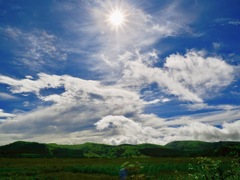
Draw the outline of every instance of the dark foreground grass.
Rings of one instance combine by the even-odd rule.
[[[76,159],[54,158],[44,158],[40,159],[28,158],[21,158],[17,159],[11,158],[0,158],[0,179],[38,179],[84,179],[91,179],[95,180],[100,179],[108,180],[113,179],[119,179],[119,173],[120,169],[125,168],[129,169],[128,179],[200,179],[206,179],[202,174],[211,172],[211,168],[217,171],[217,167],[227,172],[231,170],[234,159],[230,158],[211,158],[206,159],[202,158],[155,158],[129,159],[125,158],[115,159],[100,159],[94,158]],[[208,169],[205,173],[205,164]],[[200,168],[204,165],[203,169]]]

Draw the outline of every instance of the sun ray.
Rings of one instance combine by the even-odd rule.
[[[123,28],[126,24],[127,20],[127,16],[126,11],[125,13],[122,9],[118,8],[114,8],[116,9],[112,9],[107,15],[107,18],[106,19],[108,24],[111,28],[117,32],[120,30],[118,29],[123,29]]]
[[[121,11],[117,10],[113,12],[112,12],[109,17],[109,19],[110,23],[114,25],[115,26],[119,26],[123,23],[125,19],[123,18],[125,18],[123,13]]]

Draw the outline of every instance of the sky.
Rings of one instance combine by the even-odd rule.
[[[240,31],[240,0],[140,0],[25,0],[0,0],[0,145],[6,144],[16,141],[32,141],[46,143],[71,144],[79,144],[87,142],[104,143],[113,145],[151,143],[163,145],[171,141],[184,140],[196,140],[213,142],[222,141],[240,141]]]

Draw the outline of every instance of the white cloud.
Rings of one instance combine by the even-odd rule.
[[[100,105],[107,106],[109,110],[115,110],[115,112],[119,112],[121,114],[125,112],[130,112],[134,111],[139,112],[142,108],[144,103],[140,99],[139,95],[135,92],[123,89],[119,87],[112,85],[111,86],[103,85],[99,81],[84,80],[66,75],[62,76],[53,75],[49,75],[42,73],[39,74],[39,79],[36,80],[26,79],[19,80],[4,76],[0,76],[0,83],[4,83],[10,85],[10,89],[12,93],[33,93],[37,95],[41,100],[46,101],[51,101],[57,104],[68,104],[71,106],[74,104],[88,103],[92,105]],[[43,96],[40,91],[44,89],[51,88],[57,88],[62,87],[66,90],[60,94],[55,94]]]
[[[78,90],[74,91],[75,96],[68,96],[70,99],[69,103],[65,101],[63,96],[62,101],[58,101],[53,105],[49,107],[41,108],[31,112],[19,114],[11,119],[4,120],[0,125],[0,128],[3,138],[8,134],[10,135],[4,139],[4,142],[10,142],[17,139],[44,142],[69,143],[82,143],[87,141],[114,144],[131,143],[131,144],[148,143],[164,144],[174,140],[201,140],[205,141],[234,140],[239,140],[239,108],[227,109],[225,111],[212,113],[204,113],[199,115],[178,117],[174,119],[162,119],[153,114],[141,114],[141,110],[142,106],[140,102],[135,102],[131,99],[127,101],[131,96],[121,95],[127,99],[126,101],[119,101],[116,99],[123,91],[115,93],[115,89],[105,87],[106,93],[102,98],[109,99],[109,103],[104,103],[104,100],[94,98],[72,101],[82,95],[77,95]],[[75,81],[73,89],[78,88],[79,84]],[[131,114],[131,118],[124,117],[124,114]],[[222,125],[222,129],[214,127],[214,125]],[[98,131],[94,130],[93,123]],[[93,92],[91,89],[85,93]],[[133,107],[133,101],[135,104]]]
[[[180,100],[189,101],[200,103],[204,102],[204,100],[218,94],[217,93],[221,90],[232,83],[234,79],[235,73],[235,68],[232,66],[225,63],[225,61],[218,57],[206,57],[203,51],[188,51],[185,55],[173,54],[166,58],[166,61],[163,68],[158,68],[151,65],[151,58],[145,54],[141,54],[138,50],[136,53],[128,52],[121,56],[120,55],[120,60],[122,63],[122,68],[121,72],[122,76],[118,82],[124,86],[133,88],[140,89],[147,85],[154,83],[158,84],[159,91],[165,92],[165,93],[177,96]]]
[[[216,50],[220,49],[222,46],[222,44],[217,42],[214,42],[213,44],[213,48]]]
[[[127,118],[123,116],[106,116],[96,123],[95,124],[97,129],[100,130],[105,130],[105,135],[106,133],[108,137],[105,139],[105,143],[117,145],[120,144],[126,144],[124,143],[131,144],[152,143],[156,143],[156,140],[154,140],[154,136],[156,139],[161,135],[162,135],[160,131],[157,131],[151,127],[143,126],[139,123]]]
[[[188,24],[190,24],[193,18],[182,12],[180,8],[181,8],[178,2],[173,2],[166,6],[162,6],[157,13],[153,14],[143,10],[144,4],[135,3],[128,1],[117,1],[104,0],[100,1],[93,1],[70,3],[65,3],[58,5],[58,9],[60,9],[66,13],[75,14],[68,21],[63,23],[67,30],[73,33],[75,41],[70,45],[76,45],[78,49],[84,49],[88,51],[87,57],[90,61],[88,63],[92,65],[91,69],[95,72],[108,73],[114,75],[119,72],[121,62],[118,61],[118,56],[123,54],[127,51],[131,51],[139,48],[144,50],[147,49],[163,38],[174,36],[184,33],[188,33]],[[116,33],[114,29],[110,26],[106,20],[109,13],[109,11],[117,7],[127,14],[126,19],[126,24]],[[90,16],[86,16],[87,13]],[[77,17],[83,17],[80,19]],[[155,56],[157,54],[151,54]]]
[[[5,28],[1,28],[0,30],[4,32],[4,35],[8,37],[16,45],[13,49],[17,61],[24,65],[33,70],[38,70],[47,65],[50,66],[54,64],[55,62],[60,61],[66,60],[67,56],[67,55],[64,49],[59,44],[59,42],[57,45],[57,37],[51,34],[50,34],[43,30],[35,30],[30,32],[26,32],[18,28],[12,27],[7,27]]]
[[[212,125],[218,125],[225,121],[226,125],[224,129],[228,127],[229,122],[239,120],[239,114],[238,109],[225,109],[225,111],[185,117],[178,117],[171,119],[163,119],[151,114],[148,115],[143,113],[144,107],[153,103],[163,103],[163,101],[169,101],[163,95],[158,93],[158,97],[153,98],[146,102],[140,93],[141,89],[154,83],[158,85],[156,90],[171,94],[178,96],[180,100],[184,100],[203,103],[202,99],[207,97],[203,96],[202,92],[210,92],[216,92],[230,84],[233,78],[233,70],[231,66],[226,64],[221,59],[213,57],[205,57],[201,53],[192,51],[183,56],[178,54],[172,55],[167,58],[163,68],[158,68],[154,67],[155,59],[151,53],[140,54],[138,50],[134,53],[129,52],[119,58],[123,66],[122,72],[123,76],[115,83],[110,83],[97,81],[85,80],[67,75],[50,75],[42,73],[38,74],[38,78],[33,79],[28,77],[20,80],[0,75],[0,83],[9,84],[11,92],[20,94],[33,93],[43,101],[50,101],[54,103],[47,107],[40,107],[33,111],[19,114],[10,120],[6,119],[0,124],[1,133],[18,134],[24,139],[31,139],[35,137],[42,141],[47,141],[46,137],[40,134],[48,134],[54,137],[62,143],[71,141],[77,143],[77,139],[82,142],[84,138],[74,138],[74,135],[79,134],[84,130],[93,133],[98,133],[92,129],[94,123],[98,129],[104,130],[93,138],[98,141],[102,139],[111,144],[130,143],[153,143],[162,144],[171,140],[184,139],[191,139],[192,137],[185,134],[196,123],[200,123],[199,127],[209,126],[209,132],[202,131],[206,135],[195,134],[194,138],[200,140],[209,140],[206,138],[211,136],[211,140],[233,139],[237,136],[216,128]],[[42,90],[49,88],[63,88],[64,92],[56,94],[43,95]],[[59,136],[64,134],[67,138],[71,134],[72,140],[60,140]],[[222,137],[215,135],[217,131]],[[202,82],[202,88],[197,84]],[[182,127],[170,128],[177,125]],[[191,72],[191,68],[195,70]]]
[[[173,8],[169,8],[168,11],[162,10],[158,15],[154,16],[144,11],[135,5],[128,2],[127,1],[115,2],[107,0],[95,2],[90,4],[91,8],[90,13],[92,16],[96,31],[101,32],[98,37],[100,41],[104,41],[103,47],[105,45],[108,45],[105,50],[109,51],[109,47],[112,51],[113,50],[111,47],[117,48],[123,52],[130,47],[145,47],[153,44],[160,38],[174,35],[182,29],[180,24],[184,22],[179,18],[177,11],[177,7]],[[120,9],[126,16],[126,21],[122,28],[120,28],[117,35],[115,31],[106,21],[108,17],[109,11],[116,8]],[[171,20],[169,20],[168,14],[171,14]],[[140,37],[141,41],[138,41]],[[154,18],[157,16],[159,18]]]
[[[32,142],[49,143],[68,144],[81,144],[87,142],[96,142],[103,143],[102,139],[103,135],[101,132],[98,132],[90,130],[81,130],[83,131],[68,133],[70,132],[64,133],[66,132],[56,133],[54,130],[52,133],[40,134],[23,134],[15,133],[17,134],[11,133],[0,133],[1,140],[0,145],[3,145],[11,143],[15,141],[25,141]]]
[[[167,58],[164,67],[167,68],[167,73],[171,76],[173,80],[180,83],[187,89],[195,94],[202,99],[213,96],[211,94],[217,92],[223,88],[231,84],[234,78],[234,68],[226,63],[225,61],[218,57],[205,57],[204,52],[189,51],[184,57],[178,54],[172,55]]]
[[[18,98],[12,95],[6,93],[0,92],[0,99],[7,100],[14,100],[18,99]]]
[[[154,100],[145,102],[144,104],[148,105],[152,104],[156,104],[162,101],[160,100],[162,99],[156,99]]]
[[[152,114],[144,114],[144,108],[150,105],[162,104],[172,100],[176,100],[191,102],[191,110],[211,108],[204,101],[216,95],[224,88],[232,83],[238,68],[229,65],[219,57],[209,57],[202,51],[190,50],[185,55],[173,54],[166,58],[163,67],[155,66],[159,59],[157,50],[149,50],[149,47],[164,38],[170,36],[175,36],[189,30],[188,23],[192,20],[179,10],[176,2],[163,9],[159,9],[158,14],[150,14],[134,5],[122,0],[118,7],[123,9],[128,14],[126,24],[117,34],[104,20],[111,7],[117,5],[112,1],[108,0],[100,1],[85,1],[80,8],[79,2],[67,2],[64,7],[64,11],[68,11],[74,14],[65,26],[73,32],[72,36],[73,42],[65,42],[72,46],[64,50],[57,37],[44,31],[38,30],[27,32],[17,28],[10,27],[0,30],[18,46],[14,50],[17,58],[33,69],[38,70],[57,61],[63,62],[67,57],[66,52],[86,55],[88,63],[92,65],[92,69],[107,75],[98,77],[101,81],[86,80],[68,75],[52,75],[39,73],[36,78],[27,75],[23,80],[0,75],[0,82],[10,86],[9,90],[14,94],[24,95],[33,94],[46,105],[28,112],[17,113],[17,115],[9,114],[0,109],[0,117],[5,118],[0,124],[0,136],[4,138],[4,142],[20,139],[44,142],[69,143],[80,143],[88,141],[103,142],[112,144],[133,143],[150,143],[163,144],[173,140],[190,139],[211,141],[226,140],[239,140],[239,107],[232,108],[212,107],[215,112],[164,119]],[[52,94],[44,95],[43,91],[49,89],[53,90]],[[0,93],[0,97],[4,97],[9,99],[14,96]],[[23,105],[28,107],[31,101],[25,101]],[[64,92],[56,93],[53,89],[60,89]],[[213,125],[222,125],[222,129],[217,128]],[[213,44],[217,49],[219,44]],[[171,99],[164,96],[170,95]]]
[[[144,101],[142,101],[137,93],[119,88],[112,85],[103,85],[97,81],[84,80],[65,75],[66,76],[49,75],[41,73],[39,75],[39,79],[27,79],[19,80],[0,75],[0,82],[10,85],[11,89],[10,90],[14,93],[32,93],[36,94],[38,98],[44,101],[52,101],[54,104],[47,107],[41,107],[30,112],[20,114],[11,120],[7,120],[2,123],[0,127],[1,130],[7,133],[22,133],[28,129],[29,134],[36,134],[53,131],[54,126],[54,131],[61,132],[74,132],[94,124],[99,119],[110,114],[115,115],[124,115],[133,116],[142,112],[144,105]],[[65,91],[59,94],[55,94],[43,96],[40,91],[47,88],[58,88],[63,87]]]
[[[97,129],[103,132],[105,137],[104,141],[105,143],[117,145],[118,144],[135,144],[148,143],[165,144],[172,141],[179,140],[190,140],[213,141],[222,141],[239,140],[240,136],[240,132],[238,131],[240,127],[240,120],[236,121],[232,123],[223,123],[222,129],[206,124],[198,122],[188,122],[190,123],[180,127],[167,127],[155,128],[148,126],[144,126],[141,124],[125,117],[121,116],[108,116],[103,118],[95,124]]]
[[[215,22],[220,23],[222,25],[233,25],[237,26],[240,25],[240,20],[239,19],[227,18],[219,18],[215,20]]]
[[[22,135],[18,134],[3,133],[0,133],[1,140],[0,145],[5,145],[13,142],[18,140],[22,140]]]
[[[29,75],[25,76],[26,79],[33,79],[33,77]]]
[[[185,116],[177,116],[162,120],[158,119],[151,120],[151,118],[144,118],[148,120],[145,120],[141,121],[143,125],[152,126],[150,127],[160,128],[170,126],[185,126],[192,123],[192,122],[205,123],[213,126],[220,125],[224,122],[229,123],[237,121],[240,119],[240,107],[238,106],[226,106],[220,107],[222,106],[217,107],[214,106],[210,107],[200,109],[202,110],[212,110],[209,112],[193,114],[189,114]]]
[[[224,60],[219,57],[207,57],[202,51],[190,50],[185,55],[173,54],[167,57],[163,68],[154,67],[154,64],[159,61],[156,50],[148,53],[148,48],[167,36],[174,36],[185,32],[189,32],[188,24],[194,19],[188,18],[186,14],[181,12],[180,7],[178,3],[171,3],[167,6],[159,10],[157,14],[150,14],[140,9],[136,4],[132,4],[125,1],[119,3],[106,0],[104,1],[92,1],[88,3],[90,11],[86,11],[91,15],[84,27],[86,36],[86,41],[91,44],[90,47],[94,49],[94,53],[92,54],[93,64],[92,70],[96,72],[101,72],[107,75],[103,77],[103,81],[109,81],[114,82],[118,81],[118,86],[127,87],[132,90],[137,91],[153,83],[157,83],[160,92],[178,97],[181,101],[190,101],[196,103],[202,103],[213,95],[216,95],[221,90],[232,83],[234,78],[234,69],[231,65],[226,64]],[[106,22],[106,16],[113,8],[117,7],[127,14],[126,24],[116,33]],[[150,100],[155,103],[159,97]],[[82,29],[78,28],[82,33]]]
[[[240,25],[240,20],[234,20],[227,22],[232,25],[237,25],[235,26]]]
[[[239,141],[240,137],[240,133],[238,130],[240,127],[240,120],[237,121],[232,123],[223,123],[223,125],[222,129],[206,124],[196,122],[179,128],[172,131],[172,136],[164,138],[168,141],[179,140],[187,140],[185,139],[191,140],[212,141]]]
[[[0,119],[9,118],[9,117],[13,117],[16,115],[8,113],[7,113],[3,111],[5,110],[1,109],[0,110]]]
[[[189,29],[187,25],[194,19],[192,18],[188,18],[186,14],[182,13],[180,8],[179,3],[171,3],[158,11],[158,14],[150,14],[142,10],[136,4],[132,4],[126,1],[121,1],[121,3],[106,0],[104,1],[92,1],[82,4],[66,3],[67,8],[63,8],[65,12],[76,11],[78,7],[84,7],[81,12],[87,13],[91,15],[89,18],[84,18],[84,22],[70,20],[66,27],[70,26],[76,35],[80,33],[85,35],[83,39],[79,42],[79,48],[86,47],[87,45],[89,52],[94,51],[93,53],[89,53],[92,65],[91,69],[95,72],[105,73],[103,80],[115,82],[120,79],[123,80],[123,86],[129,86],[142,89],[142,86],[153,82],[157,82],[160,90],[168,94],[172,94],[179,97],[182,100],[196,102],[203,102],[205,97],[202,97],[205,88],[200,96],[200,89],[197,94],[195,90],[191,89],[191,84],[184,84],[173,78],[166,69],[158,68],[153,68],[151,65],[158,59],[156,51],[141,53],[138,49],[147,49],[156,42],[167,36],[173,36],[183,32],[188,32]],[[116,7],[122,9],[127,15],[126,25],[117,33],[110,27],[106,21],[108,12]],[[191,63],[195,60],[190,60],[186,63]],[[172,56],[168,58],[168,61],[174,57]],[[139,61],[135,60],[139,58]],[[203,64],[207,65],[208,63]]]

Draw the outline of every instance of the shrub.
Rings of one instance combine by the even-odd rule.
[[[238,157],[230,162],[231,163],[227,166],[220,160],[214,160],[210,158],[205,157],[201,157],[199,158],[198,159],[197,164],[189,164],[189,171],[192,173],[188,175],[195,179],[207,179],[230,180],[235,179],[237,180],[240,175],[240,170],[239,159]]]

